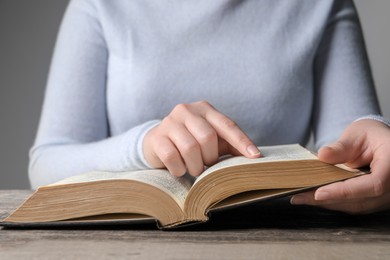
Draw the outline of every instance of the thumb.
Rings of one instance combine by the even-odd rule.
[[[368,160],[367,160],[365,151],[364,146],[364,140],[359,141],[358,139],[352,140],[352,136],[351,138],[345,138],[338,141],[329,145],[322,147],[319,151],[318,156],[321,161],[331,164],[337,164],[344,163],[353,168],[357,168],[366,165]]]
[[[331,164],[345,163],[345,162],[349,161],[350,153],[352,152],[348,145],[344,144],[341,140],[331,144],[323,147],[319,150],[318,155],[319,159],[324,162]]]

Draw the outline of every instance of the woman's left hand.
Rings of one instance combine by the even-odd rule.
[[[364,119],[353,123],[347,127],[338,141],[328,146],[322,147],[319,152],[319,159],[327,163],[334,164],[344,163],[350,167],[355,168],[361,167],[369,165],[371,169],[371,173],[354,178],[324,186],[314,191],[294,195],[290,202],[295,205],[302,204],[319,206],[329,209],[355,214],[361,214],[370,213],[383,210],[390,208],[390,127],[380,122],[368,119]]]

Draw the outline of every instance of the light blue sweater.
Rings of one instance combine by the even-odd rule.
[[[317,148],[336,139],[347,125],[360,116],[379,113],[378,105],[367,59],[361,30],[355,9],[351,1],[332,0],[216,0],[212,1],[200,0],[73,0],[69,5],[60,30],[50,72],[42,115],[35,143],[30,153],[29,175],[33,187],[91,170],[124,171],[148,167],[142,152],[142,142],[145,133],[169,113],[176,104],[206,100],[238,123],[257,145],[296,143],[305,144],[311,132]]]

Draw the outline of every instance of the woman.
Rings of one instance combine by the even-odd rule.
[[[308,203],[351,212],[379,211],[390,202],[388,194],[390,167],[382,158],[389,149],[390,131],[383,118],[378,116],[379,110],[356,11],[351,1],[274,1],[227,0],[209,1],[126,1],[80,0],[70,2],[60,31],[50,73],[42,116],[35,144],[31,150],[30,179],[34,187],[91,170],[103,170],[116,171],[166,167],[173,174],[178,176],[188,172],[192,175],[199,175],[205,166],[213,164],[219,156],[227,153],[242,154],[248,157],[259,157],[261,152],[254,145],[294,143],[305,144],[312,132],[316,149],[335,141],[350,123],[340,142],[320,150],[319,156],[322,160],[332,163],[350,162],[355,167],[371,163],[373,174],[321,188],[314,193],[307,193],[293,197],[292,204]]]

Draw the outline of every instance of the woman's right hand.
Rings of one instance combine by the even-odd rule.
[[[243,155],[249,158],[256,158],[260,156],[260,152],[256,146],[234,121],[218,111],[211,105],[207,102],[202,101],[189,104],[180,104],[175,107],[168,116],[163,119],[161,123],[150,130],[145,136],[143,144],[144,155],[148,163],[155,168],[166,168],[175,176],[181,176],[187,172],[193,176],[199,176],[203,171],[205,166],[210,166],[218,161],[219,156],[227,154]]]

